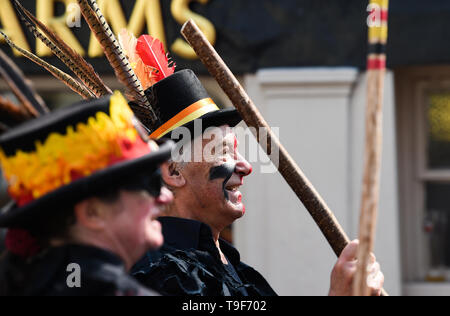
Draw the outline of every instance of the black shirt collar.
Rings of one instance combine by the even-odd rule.
[[[107,250],[93,246],[77,244],[68,244],[58,247],[52,247],[42,253],[35,258],[37,262],[50,258],[60,258],[68,261],[72,260],[73,262],[84,261],[97,261],[113,265],[119,267],[124,268],[124,264],[121,258],[117,255]]]
[[[167,246],[182,250],[194,249],[208,252],[219,260],[220,260],[220,255],[214,242],[211,228],[207,225],[201,222],[193,220],[173,217],[161,217],[157,220],[161,221],[165,243]],[[240,263],[240,254],[233,246],[221,238],[219,241],[221,250],[230,262],[234,266]]]
[[[67,251],[70,257],[75,260],[78,258],[88,258],[91,260],[95,260],[99,261],[119,267],[125,269],[125,265],[122,259],[117,255],[105,249],[100,248],[93,246],[77,244],[72,244],[55,250],[58,251]]]

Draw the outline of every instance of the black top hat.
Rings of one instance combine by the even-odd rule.
[[[209,127],[218,127],[226,124],[232,127],[236,126],[242,119],[239,114],[235,109],[220,109],[210,97],[197,77],[192,70],[186,69],[178,72],[156,83],[145,92],[154,109],[158,114],[162,124],[152,133],[151,138],[170,137],[173,131],[180,127],[188,128],[192,138],[200,135],[194,135],[195,120],[201,120],[203,133]]]
[[[0,162],[3,173],[8,183],[8,193],[14,201],[0,211],[0,227],[14,227],[29,228],[36,218],[51,217],[51,212],[58,211],[63,205],[70,206],[83,199],[92,196],[106,188],[116,186],[120,188],[120,184],[136,175],[145,172],[153,173],[160,164],[170,158],[173,142],[160,142],[160,146],[147,138],[139,128],[139,124],[122,95],[118,91],[114,95],[92,101],[80,103],[43,116],[19,126],[0,136]]]

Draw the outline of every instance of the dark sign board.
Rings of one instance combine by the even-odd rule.
[[[359,0],[186,0],[141,0],[148,3],[159,1],[166,44],[170,49],[175,41],[181,38],[179,33],[181,25],[174,17],[171,6],[176,5],[185,5],[188,14],[195,13],[211,22],[217,35],[215,47],[234,72],[238,74],[253,72],[260,68],[320,66],[353,66],[364,68],[367,49],[366,7],[369,1]],[[415,0],[391,0],[388,53],[388,66],[393,67],[403,65],[441,63],[450,61],[450,28],[447,23],[450,19],[450,1],[442,0],[419,1]],[[21,0],[22,4],[35,14],[37,2],[47,1],[52,4],[55,16],[61,15],[64,11],[66,1],[44,0]],[[200,73],[207,72],[198,60],[190,60],[170,51],[179,68],[189,67]],[[81,45],[88,51],[91,33],[83,20],[80,28],[75,27],[71,30]],[[139,0],[102,0],[108,2],[119,2],[121,12],[128,22]],[[113,72],[104,58],[87,58],[98,72],[103,73]],[[28,75],[43,71],[22,58],[15,59]],[[27,39],[32,51],[35,51],[35,41],[28,35]],[[11,50],[4,44],[0,44],[1,49],[10,54]],[[55,58],[49,57],[45,59],[60,66]],[[0,27],[4,27],[4,22],[0,17]]]

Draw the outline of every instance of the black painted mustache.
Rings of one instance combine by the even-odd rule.
[[[216,179],[224,179],[222,186],[223,192],[226,199],[229,200],[229,196],[228,193],[225,188],[226,184],[233,174],[236,168],[236,163],[234,162],[227,162],[222,165],[211,168],[209,180],[212,181]]]

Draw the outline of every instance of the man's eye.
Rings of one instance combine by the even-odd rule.
[[[227,146],[225,148],[224,146],[223,152],[224,154],[228,154],[232,153],[231,149]]]

